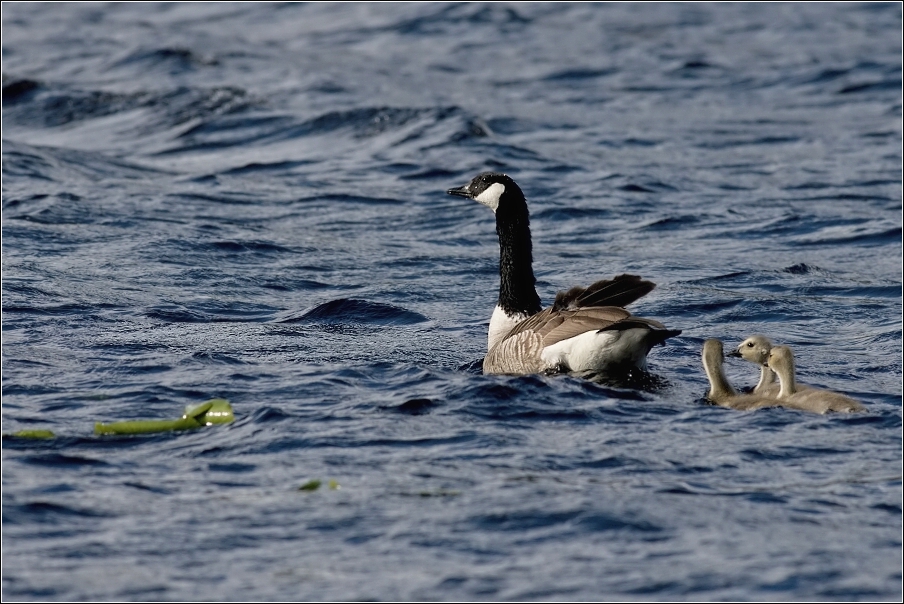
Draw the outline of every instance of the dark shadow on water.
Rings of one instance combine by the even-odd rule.
[[[613,371],[605,373],[583,372],[567,374],[573,377],[584,379],[601,386],[633,390],[638,390],[649,393],[655,393],[670,387],[671,383],[663,377],[635,368],[624,371]]]
[[[355,299],[338,299],[324,303],[304,312],[299,316],[292,316],[278,320],[282,323],[293,323],[298,322],[336,324],[370,324],[393,325],[409,325],[424,322],[429,319],[418,313],[388,304]]]
[[[440,406],[440,404],[427,398],[415,398],[406,401],[402,404],[393,406],[391,405],[378,407],[382,410],[393,412],[405,415],[411,415],[416,416],[428,414],[432,410]]]

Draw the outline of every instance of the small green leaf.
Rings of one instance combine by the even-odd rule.
[[[204,404],[210,403],[210,408],[208,408],[204,414],[203,419],[208,425],[230,423],[234,421],[234,415],[232,407],[227,399],[211,399]],[[199,421],[202,421],[199,416]]]
[[[186,406],[182,419],[190,418],[193,419],[200,420],[199,416],[205,414],[213,405],[212,401],[207,401],[207,402],[192,406]]]
[[[299,486],[299,490],[306,491],[316,491],[321,485],[321,481],[317,479],[314,479],[309,481],[300,487]]]
[[[47,430],[22,430],[15,433],[7,434],[3,436],[8,437],[27,439],[50,439],[55,437],[54,432]]]

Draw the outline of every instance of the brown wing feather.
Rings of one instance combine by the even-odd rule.
[[[556,310],[552,308],[547,308],[516,325],[504,338],[503,342],[521,333],[530,332],[540,337],[543,346],[548,346],[587,331],[611,328],[615,324],[630,318],[635,319],[625,308],[611,307],[590,307],[573,310]]]
[[[636,327],[646,328],[658,330],[666,330],[666,328],[661,322],[651,319],[639,317],[631,315],[627,318],[616,323],[604,329],[615,329],[619,330],[628,329]]]
[[[574,309],[595,306],[607,306],[624,307],[650,292],[655,288],[655,284],[649,281],[642,280],[639,276],[623,274],[609,280],[600,280],[585,288],[578,286],[564,292],[558,292],[553,306],[555,310]]]
[[[588,331],[597,331],[612,328],[617,324],[631,317],[630,313],[624,309],[615,307],[591,307],[572,311],[561,311],[556,318],[545,323],[539,333],[543,338],[544,345],[548,346]]]
[[[542,325],[549,321],[551,317],[555,312],[553,308],[551,307],[542,310],[514,326],[511,331],[507,334],[503,340],[525,331],[536,331],[537,327]]]

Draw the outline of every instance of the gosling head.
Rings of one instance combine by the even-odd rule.
[[[750,362],[760,365],[765,365],[767,361],[770,351],[773,346],[770,340],[764,336],[760,335],[753,335],[744,340],[737,348],[728,354],[728,356],[735,357],[739,357]]]
[[[768,354],[766,365],[771,369],[780,375],[793,374],[795,366],[793,354],[791,350],[788,346],[774,346]]]
[[[702,359],[705,366],[714,367],[720,366],[724,358],[723,349],[723,343],[717,339],[707,339],[704,343],[702,351]]]

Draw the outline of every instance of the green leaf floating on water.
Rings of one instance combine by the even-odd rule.
[[[37,439],[50,439],[55,437],[54,432],[47,430],[22,430],[17,432],[3,435],[6,438]]]
[[[311,492],[319,489],[322,484],[322,481],[318,479],[313,479],[300,486],[298,490]],[[335,480],[331,479],[327,482],[329,490],[337,490],[341,488],[340,484]]]
[[[212,399],[198,405],[186,407],[181,418],[173,420],[140,420],[119,422],[109,424],[95,423],[95,434],[140,434],[193,429],[216,424],[229,423],[235,420],[231,404],[226,399]]]
[[[233,410],[228,400],[222,399],[213,399],[195,406],[186,406],[183,417],[191,417],[207,425],[229,423],[234,422],[234,417]]]

